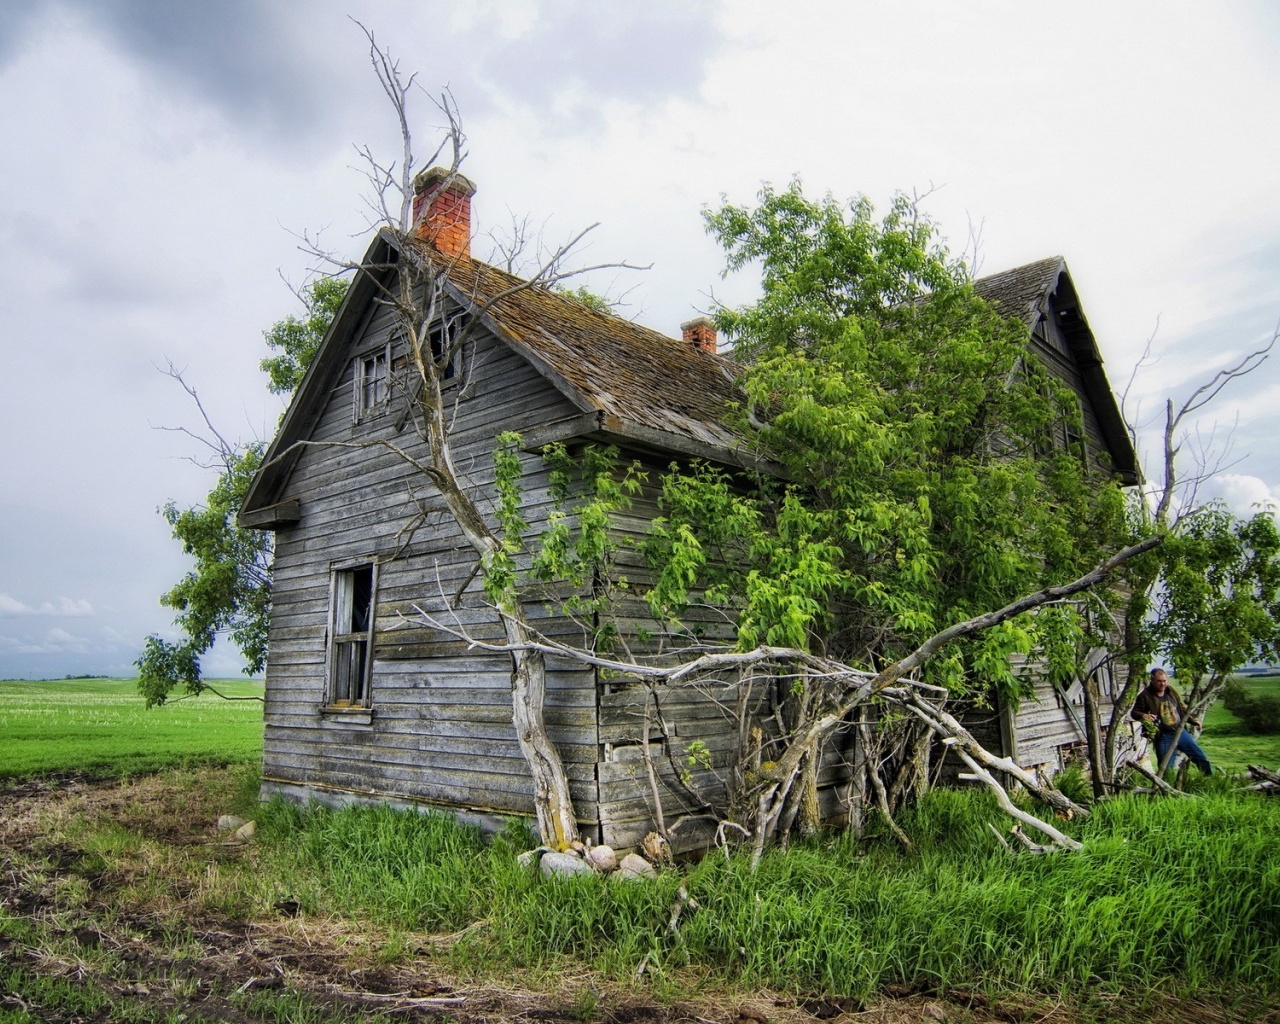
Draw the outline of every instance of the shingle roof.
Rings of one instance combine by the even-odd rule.
[[[683,341],[585,305],[479,261],[454,257],[447,262],[425,243],[414,243],[414,255],[444,270],[455,299],[479,311],[487,326],[529,361],[596,423],[587,433],[630,439],[660,451],[680,452],[745,464],[756,460],[728,424],[728,408],[744,397],[734,382],[736,364]],[[320,411],[316,396],[325,393],[320,383],[341,370],[343,333],[350,330],[360,306],[370,301],[375,286],[357,275],[331,331],[304,380],[246,500],[245,511],[264,508],[277,498],[297,456],[281,457],[291,443],[308,435]],[[1066,269],[1063,258],[1054,257],[974,281],[975,291],[1033,329]],[[1131,447],[1090,331],[1086,345],[1091,351],[1086,386],[1099,411],[1118,466],[1133,466]],[[377,237],[366,259],[370,266],[384,265],[397,240],[384,232]]]
[[[611,419],[614,432],[635,437],[634,427],[660,432],[651,439],[659,445],[687,438],[735,461],[746,451],[742,439],[726,423],[726,408],[744,397],[734,382],[735,364],[648,328],[590,308],[546,288],[537,287],[479,261],[453,259],[446,274],[463,301],[488,307],[491,327],[526,356],[582,408]],[[1034,331],[1040,318],[1050,312],[1050,297],[1065,290],[1080,313],[1063,256],[1054,256],[974,281],[975,292]],[[1136,481],[1136,458],[1092,333],[1081,313],[1073,343],[1074,357],[1117,470],[1130,482]],[[426,244],[418,246],[420,257],[438,262],[441,258]]]
[[[732,362],[629,320],[592,309],[550,289],[529,286],[526,281],[479,261],[450,259],[446,275],[457,296],[484,310],[494,329],[571,395],[580,407],[651,429],[683,436],[721,448],[738,446],[740,438],[725,425],[727,406],[742,399],[733,381],[734,369]],[[441,259],[423,245],[423,256],[437,261]]]
[[[974,291],[983,299],[997,305],[1004,315],[1022,319],[1029,329],[1034,328],[1041,313],[1044,299],[1055,286],[1066,264],[1062,256],[1055,256],[1006,271],[978,279],[973,282]]]

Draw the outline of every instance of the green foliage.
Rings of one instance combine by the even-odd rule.
[[[555,289],[562,295],[576,301],[594,311],[604,313],[613,313],[613,304],[605,297],[589,290],[586,286],[580,286],[573,288],[566,286],[560,286]]]
[[[143,651],[135,663],[139,671],[138,689],[148,706],[163,704],[176,689],[193,695],[202,691],[200,660],[220,635],[227,635],[244,656],[246,674],[260,673],[265,665],[270,612],[272,535],[267,531],[242,529],[236,520],[266,446],[260,441],[234,447],[218,439],[222,463],[219,477],[202,505],[181,509],[171,500],[160,511],[185,553],[194,559],[194,567],[160,599],[162,605],[176,610],[175,622],[184,636],[175,642],[153,634],[145,639]],[[347,290],[346,280],[321,277],[303,292],[307,315],[302,320],[289,315],[263,333],[269,346],[282,352],[261,362],[273,392],[287,395],[297,386],[320,344]]]
[[[1280,840],[1280,808],[1265,799],[1207,793],[1197,801],[1115,800],[1099,806],[1090,821],[1066,826],[1086,844],[1079,854],[1039,857],[1011,855],[991,836],[988,823],[1007,831],[1008,820],[984,792],[933,791],[901,819],[916,849],[906,857],[895,846],[845,835],[767,853],[754,874],[745,858],[707,857],[683,876],[665,872],[656,882],[621,886],[592,877],[546,882],[513,862],[527,838],[504,836],[487,845],[477,831],[443,817],[356,807],[335,811],[274,804],[259,817],[261,852],[254,871],[296,898],[310,915],[352,914],[403,929],[456,930],[484,918],[490,925],[465,937],[448,953],[459,966],[487,964],[556,969],[567,961],[630,977],[643,959],[657,977],[687,964],[749,987],[866,998],[888,984],[913,984],[923,977],[942,988],[974,986],[1077,993],[1099,983],[1145,986],[1171,981],[1183,992],[1221,984],[1266,984],[1280,967],[1280,879],[1267,852]],[[708,911],[687,915],[674,937],[665,929],[670,905],[680,884]]]
[[[1198,740],[1215,767],[1220,767],[1230,774],[1242,773],[1249,764],[1280,767],[1280,733],[1253,733],[1242,721],[1220,702],[1208,709],[1204,717],[1204,729]],[[1280,701],[1280,676],[1272,674],[1263,676],[1255,675],[1236,677],[1250,697],[1269,697]]]
[[[610,609],[618,591],[630,589],[628,580],[609,571],[616,548],[612,527],[615,514],[628,508],[648,476],[637,462],[620,468],[616,447],[587,445],[572,453],[561,443],[549,444],[540,454],[547,467],[552,510],[530,553],[527,573],[521,578],[516,557],[526,551],[525,536],[528,525],[521,513],[523,467],[519,456],[520,436],[512,432],[500,434],[494,454],[495,484],[499,494],[497,517],[503,532],[503,547],[488,557],[485,576],[486,596],[500,607],[515,596],[518,587],[540,584],[553,591],[558,610],[585,621],[595,619],[595,613]],[[602,650],[609,646],[616,631],[607,618],[592,622],[593,646]]]
[[[1072,763],[1059,771],[1052,777],[1052,786],[1075,803],[1084,806],[1090,805],[1093,801],[1092,784],[1083,767],[1080,763]]]
[[[202,689],[199,660],[222,632],[228,634],[246,659],[246,675],[260,672],[265,664],[270,606],[270,576],[271,536],[268,532],[241,528],[235,520],[262,457],[262,445],[256,443],[231,456],[204,505],[181,510],[171,501],[161,511],[185,553],[195,560],[194,566],[160,601],[178,612],[175,620],[185,637],[175,644],[155,635],[148,636],[142,655],[135,663],[139,670],[139,690],[149,706],[163,703],[178,685],[192,695]]]
[[[1194,679],[1210,674],[1224,676],[1247,661],[1280,661],[1280,536],[1273,513],[1261,511],[1245,521],[1237,518],[1223,507],[1212,504],[1184,518],[1159,551],[1159,582],[1152,599],[1152,614],[1144,624],[1144,640],[1149,650],[1171,661],[1179,678]]]
[[[269,378],[268,389],[275,394],[290,396],[300,383],[345,296],[349,283],[345,278],[320,277],[303,289],[300,296],[305,306],[304,317],[286,316],[263,333],[269,349],[278,350],[279,354],[265,358],[260,363],[260,368]]]
[[[478,828],[461,825],[449,815],[403,813],[381,805],[330,814],[316,807],[304,811],[277,798],[258,814],[259,840],[288,849],[283,876],[276,883],[312,912],[327,904],[362,909],[376,921],[417,929],[455,930],[470,922],[476,894],[492,867]],[[500,842],[500,850],[510,853],[510,847]]]
[[[677,617],[699,591],[735,611],[741,647],[767,643],[816,649],[866,665],[902,655],[935,631],[1088,568],[1124,533],[1124,498],[1099,468],[1047,441],[1065,425],[1080,431],[1081,414],[1075,394],[1054,381],[1029,354],[1026,325],[1003,317],[974,294],[964,265],[946,252],[931,224],[902,196],[878,222],[868,201],[808,200],[797,183],[781,193],[765,187],[754,210],[728,205],[707,215],[708,230],[725,246],[729,271],[760,265],[763,295],[755,304],[716,317],[744,364],[740,380],[747,397],[739,425],[780,471],[753,481],[697,465],[674,469],[663,481],[662,512],[647,551],[658,575],[649,599],[656,615]],[[1049,623],[1026,616],[954,648],[927,669],[935,682],[962,688],[971,680],[1017,694],[1008,655],[1033,650],[1064,631],[1060,616]]]
[[[1280,962],[1280,873],[1272,853],[1280,839],[1280,803],[1256,794],[1228,794],[1205,784],[1198,800],[1164,801],[1124,797],[1099,804],[1088,821],[1063,824],[1085,847],[1079,853],[1038,857],[1005,850],[990,832],[1011,825],[986,792],[937,790],[899,818],[914,843],[909,855],[885,836],[830,835],[766,852],[755,873],[745,857],[710,856],[647,882],[621,884],[597,877],[545,880],[515,860],[535,839],[516,821],[491,841],[450,817],[358,805],[335,810],[276,802],[256,807],[257,842],[239,853],[191,841],[201,824],[224,812],[245,813],[235,794],[249,773],[175,773],[120,792],[121,800],[77,802],[74,813],[31,816],[32,841],[8,847],[15,893],[43,893],[56,914],[0,914],[0,983],[6,992],[36,996],[36,976],[14,977],[21,964],[74,963],[86,990],[97,983],[113,1001],[142,980],[155,991],[154,958],[119,957],[147,937],[165,957],[165,997],[185,974],[177,957],[196,966],[208,957],[197,937],[231,922],[278,921],[280,900],[297,903],[306,935],[322,922],[329,937],[316,947],[365,966],[427,943],[439,970],[482,985],[526,971],[544,980],[554,972],[594,972],[632,984],[641,963],[654,995],[681,984],[741,986],[745,990],[869,998],[893,984],[954,989],[1072,1001],[1098,989],[1185,995],[1250,990],[1273,993]],[[95,1009],[67,989],[56,998],[27,1000],[35,1007],[66,1006],[54,1019],[130,1020],[115,1006]],[[185,1006],[191,1013],[213,1013],[238,980]],[[667,928],[678,887],[700,904]],[[75,938],[82,926],[99,930],[105,941],[88,947]],[[425,943],[423,931],[455,933],[448,941]],[[138,907],[151,907],[146,935],[138,929]],[[1164,1019],[1135,1011],[1125,1019]]]
[[[1240,679],[1233,679],[1224,688],[1221,700],[1227,709],[1244,723],[1249,732],[1260,734],[1271,734],[1280,733],[1280,694],[1252,694]]]
[[[508,431],[499,435],[493,455],[495,468],[495,483],[499,497],[497,516],[503,532],[502,547],[488,553],[484,560],[484,576],[483,583],[486,595],[497,607],[507,609],[515,598],[516,576],[517,569],[514,556],[523,549],[524,535],[527,525],[522,514],[523,495],[520,487],[523,469],[519,454],[520,437],[518,433]]]

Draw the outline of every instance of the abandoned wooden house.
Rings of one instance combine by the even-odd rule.
[[[403,403],[391,383],[403,353],[392,310],[378,300],[377,270],[360,270],[290,407],[242,508],[242,525],[275,531],[274,591],[266,685],[263,793],[334,802],[369,800],[444,808],[481,823],[532,812],[532,784],[513,731],[509,657],[468,648],[458,638],[415,621],[414,604],[448,595],[458,622],[481,633],[496,621],[474,576],[475,558],[449,516],[421,516],[431,490],[415,470],[388,450],[358,444],[379,437],[410,443]],[[471,184],[459,176],[422,213],[418,237],[447,257],[449,298],[463,314],[505,292],[478,317],[466,361],[471,370],[444,385],[457,389],[452,453],[471,487],[492,492],[494,439],[502,431],[519,431],[530,451],[551,441],[603,441],[655,467],[691,456],[730,466],[743,464],[738,438],[722,423],[725,404],[737,399],[731,363],[717,355],[715,329],[706,318],[688,322],[678,340],[541,288],[512,289],[518,280],[469,256]],[[547,726],[564,760],[583,836],[617,846],[633,845],[653,826],[634,696],[586,664],[553,662],[548,667]],[[1135,481],[1135,456],[1065,264],[1057,257],[982,280],[978,291],[1027,323],[1032,351],[1081,396],[1089,446],[1129,482]],[[1048,689],[1014,713],[1002,712],[986,742],[1025,765],[1057,765],[1064,750],[1083,741],[1079,694]],[[721,750],[724,719],[699,708],[696,694],[668,712],[682,744],[699,739]],[[535,532],[549,511],[547,469],[528,457],[525,514]],[[374,239],[363,266],[389,267],[394,235],[384,232]],[[553,637],[568,628],[544,607],[527,609],[536,627]],[[828,779],[823,802],[836,811],[835,779]]]

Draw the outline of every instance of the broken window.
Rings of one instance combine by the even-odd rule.
[[[387,401],[389,380],[388,375],[390,345],[357,358],[355,362],[355,403],[354,418],[358,421],[366,415],[384,405]]]
[[[444,354],[447,342],[452,345],[457,334],[458,328],[456,324],[448,327],[442,322],[437,321],[431,328],[429,337],[432,357],[435,361],[439,362]],[[456,375],[460,354],[457,350],[450,352],[450,358],[442,373],[442,379],[446,381],[453,379]]]
[[[329,705],[336,707],[369,707],[374,614],[375,569],[372,563],[334,571],[332,590],[332,616],[329,667]]]

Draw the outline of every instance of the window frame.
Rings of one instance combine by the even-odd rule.
[[[330,573],[329,613],[327,622],[325,652],[324,710],[340,712],[368,712],[372,706],[372,676],[379,568],[375,560],[354,561],[331,565]],[[355,614],[354,602],[357,590],[357,576],[366,571],[368,575],[369,592],[366,612],[367,622],[362,630],[348,629],[340,631],[345,619],[348,627],[356,624],[351,620]],[[360,659],[357,682],[359,686],[356,698],[352,699],[350,660],[357,655]],[[342,668],[345,661],[347,665],[346,672]]]
[[[445,339],[450,330],[450,324],[447,317],[440,317],[432,323],[429,329],[429,344],[432,360],[439,359],[444,350]],[[453,351],[451,358],[443,369],[440,382],[441,388],[445,389],[457,385],[461,377],[461,370],[462,353],[459,347]]]
[[[354,355],[352,376],[353,384],[353,422],[360,422],[373,416],[389,407],[391,390],[392,344],[388,341],[379,346]]]

